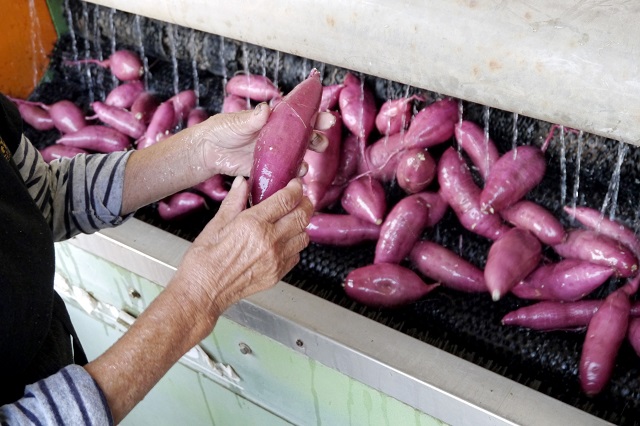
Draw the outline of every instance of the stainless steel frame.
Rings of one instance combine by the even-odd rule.
[[[310,294],[281,281],[272,289],[253,296],[234,305],[225,313],[225,317],[304,354],[317,361],[438,419],[451,425],[546,425],[565,424],[598,425],[607,423],[578,409],[424,343],[355,313]],[[70,243],[164,286],[169,282],[190,243],[182,239],[136,219],[132,219],[117,228],[104,230],[92,235],[80,235],[71,239]]]

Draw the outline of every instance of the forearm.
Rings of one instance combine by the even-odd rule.
[[[215,174],[220,173],[233,176],[242,175],[247,176],[251,166],[255,139],[259,131],[267,121],[271,110],[264,104],[260,104],[253,110],[227,114],[216,114],[199,124],[185,129],[178,133],[145,149],[135,152],[128,161],[125,176],[122,214],[130,213],[143,206],[201,182]]]
[[[200,131],[197,127],[185,129],[181,132],[139,151],[135,151],[128,160],[125,171],[123,198],[121,214],[125,215],[174,193],[192,186],[211,176],[213,172],[204,167],[202,153]]]
[[[136,321],[123,337],[119,340],[102,355],[84,367],[101,388],[109,405],[116,424],[121,421],[179,359],[185,353],[198,343],[214,325],[217,317],[208,319],[205,327],[199,326],[203,322],[193,310],[184,307],[193,305],[187,301],[181,300],[169,288],[160,294]]]

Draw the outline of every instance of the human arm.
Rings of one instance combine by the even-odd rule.
[[[55,242],[67,239],[79,233],[91,233],[104,228],[120,225],[135,210],[176,192],[190,187],[217,173],[248,176],[252,160],[254,143],[258,132],[269,116],[270,109],[263,103],[254,110],[232,114],[217,114],[206,121],[183,131],[144,150],[119,152],[107,154],[83,154],[46,163],[36,148],[23,136],[13,159],[31,195],[52,228]],[[327,146],[326,138],[315,131],[309,145],[311,149],[322,151]],[[319,113],[315,129],[320,130],[328,128],[335,122],[329,113]]]
[[[248,176],[251,168],[255,143],[258,133],[267,121],[271,111],[267,104],[261,103],[253,110],[215,115],[200,123],[146,148],[133,153],[128,161],[125,173],[122,214],[127,214],[143,206],[201,182],[215,174],[222,174],[232,176]],[[336,122],[330,113],[318,113],[315,125],[315,130],[326,130]],[[322,152],[328,144],[327,137],[314,130],[310,143],[310,149]]]
[[[75,157],[57,160],[47,164],[38,151],[24,135],[21,140],[12,159],[26,186],[28,191],[52,229],[55,242],[67,239],[79,233],[91,233],[103,228],[117,226],[127,218],[120,215],[122,200],[122,188],[126,163],[131,152],[120,152],[109,154],[82,154]]]
[[[51,376],[38,381],[25,387],[24,396],[19,400],[13,403],[0,406],[0,424],[6,425],[43,424],[53,425],[60,424],[83,424],[100,425],[113,424],[110,410],[102,392],[98,385],[83,367],[76,365],[69,365]]]
[[[300,251],[309,243],[305,230],[313,209],[307,198],[302,196],[301,182],[295,180],[284,189],[258,205],[245,210],[249,186],[243,178],[236,178],[237,186],[232,188],[217,214],[191,245],[172,280],[165,289],[142,314],[124,336],[100,357],[88,364],[86,368],[103,390],[116,422],[120,421],[181,356],[210,333],[220,315],[226,308],[240,299],[274,285],[297,263]]]

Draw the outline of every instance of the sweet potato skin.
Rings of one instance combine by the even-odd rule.
[[[401,199],[389,212],[381,226],[380,238],[377,243],[375,252],[374,263],[400,263],[409,253],[422,234],[429,218],[429,210],[426,201],[419,196],[413,195]]]
[[[638,269],[638,260],[630,249],[620,243],[612,238],[594,231],[585,229],[573,229],[568,231],[566,240],[559,244],[553,246],[554,250],[562,257],[567,258],[579,259],[589,261],[597,264],[609,266],[615,269],[617,275],[624,277],[629,277],[635,274]]]
[[[474,182],[469,168],[454,148],[450,146],[442,155],[438,164],[438,179],[440,186],[439,193],[454,211],[462,226],[475,233],[491,240],[498,240],[509,229],[498,215],[486,214],[481,211],[479,198],[481,190]]]
[[[587,395],[593,396],[601,392],[608,382],[613,370],[618,351],[627,333],[629,318],[630,306],[629,295],[625,292],[623,287],[612,293],[607,297],[589,322],[579,364],[579,375],[581,387]]]
[[[596,289],[614,274],[614,269],[608,266],[575,259],[563,259],[558,262],[542,265],[511,289],[511,292],[518,297],[525,299],[566,301],[579,300]]]
[[[316,209],[325,195],[327,190],[334,180],[338,170],[339,165],[342,140],[342,121],[339,113],[335,111],[330,111],[326,114],[332,114],[335,118],[336,122],[332,127],[325,131],[319,132],[324,134],[328,140],[328,145],[324,152],[320,153],[311,150],[307,150],[304,156],[304,160],[308,166],[307,172],[302,179],[306,189],[305,192]]]
[[[573,208],[565,205],[564,209],[567,214],[576,219],[586,227],[590,229],[611,237],[631,249],[636,257],[640,259],[640,241],[633,230],[621,222],[607,218],[598,210],[585,206]]]
[[[56,143],[92,151],[104,153],[127,150],[131,147],[131,141],[128,136],[110,127],[99,125],[88,125],[75,132],[64,135],[57,140]]]
[[[542,242],[548,245],[554,245],[563,242],[566,237],[566,232],[563,226],[560,222],[550,211],[532,201],[524,200],[516,203],[502,210],[500,214],[505,220],[517,227],[531,231]]]
[[[480,195],[480,200],[482,211],[492,213],[497,212],[519,201],[532,189],[542,181],[546,170],[546,162],[543,151],[535,146],[519,146],[501,156],[493,165],[486,179],[486,183]]]
[[[345,211],[364,220],[367,220],[377,225],[382,225],[387,212],[386,194],[382,185],[379,181],[369,176],[363,176],[350,182],[344,190],[341,200],[341,204]]]
[[[455,125],[455,137],[458,144],[469,156],[472,162],[478,169],[483,179],[486,179],[493,165],[500,157],[499,151],[491,138],[485,140],[484,130],[480,126],[473,122],[464,120]]]
[[[359,302],[368,306],[386,308],[393,308],[413,303],[436,288],[439,284],[427,284],[412,270],[396,264],[379,263],[358,268],[351,271],[345,279],[344,288],[348,296]]]
[[[484,272],[485,281],[493,299],[497,301],[536,268],[542,258],[542,246],[538,239],[529,231],[516,228],[512,228],[504,234],[502,238],[494,242],[489,250]]]
[[[250,186],[250,203],[254,205],[259,203],[287,185],[290,180],[296,177],[305,155],[318,111],[322,94],[322,84],[320,80],[320,74],[315,68],[307,78],[299,84],[276,105],[271,113],[267,122],[258,135],[254,151],[254,158],[249,180]]]
[[[440,282],[443,286],[465,292],[479,293],[487,292],[487,289],[482,270],[464,259],[452,251],[436,243],[424,240],[415,244],[410,253],[409,257],[411,262],[421,273],[427,277]]]
[[[367,241],[372,241],[378,239],[380,232],[380,226],[348,214],[316,213],[311,218],[306,230],[311,242],[339,246],[352,246]]]
[[[586,327],[593,316],[602,304],[602,300],[583,300],[574,302],[548,301],[543,301],[517,309],[506,314],[502,320],[502,324],[529,328],[541,331],[566,330]]]

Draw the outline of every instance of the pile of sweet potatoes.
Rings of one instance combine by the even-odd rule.
[[[303,188],[317,210],[307,230],[312,242],[340,246],[376,244],[371,264],[350,271],[343,284],[347,295],[363,305],[390,309],[415,302],[443,286],[462,292],[485,293],[496,302],[507,294],[538,302],[505,315],[502,324],[543,330],[586,329],[580,368],[581,385],[589,396],[601,391],[610,377],[620,345],[626,338],[640,356],[640,304],[632,301],[639,284],[640,243],[632,229],[604,216],[591,206],[565,207],[565,213],[580,225],[567,229],[553,213],[526,197],[546,176],[546,144],[518,146],[501,153],[482,127],[461,117],[458,100],[446,98],[434,100],[417,94],[378,103],[369,87],[349,71],[341,84],[323,85],[315,69],[304,82],[285,95],[265,76],[238,74],[227,81],[222,112],[250,109],[258,102],[269,102],[273,109],[268,129],[257,145],[251,182],[265,182],[264,170],[282,172],[266,189],[252,185],[252,202],[259,202],[296,174],[303,160],[307,165]],[[190,126],[208,118],[207,112],[198,107],[194,90],[186,90],[166,100],[144,90],[136,64],[132,73],[102,101],[91,104],[93,115],[86,115],[71,102],[64,100],[48,105],[16,100],[25,121],[38,130],[59,129],[59,141],[41,151],[47,161],[87,152],[106,152],[147,147],[185,126]],[[482,266],[423,236],[447,214],[453,212],[460,226],[491,244]],[[207,200],[220,201],[226,196],[227,177],[218,175],[198,186],[158,202],[158,213],[168,221],[207,207]],[[331,112],[337,123],[324,133],[330,143],[323,154],[304,149],[317,111]],[[601,301],[586,298],[614,277],[627,282]],[[393,185],[405,195],[391,205],[385,190]],[[550,249],[558,256],[551,261],[542,253]],[[123,54],[112,62],[122,68],[118,61],[132,60]]]

